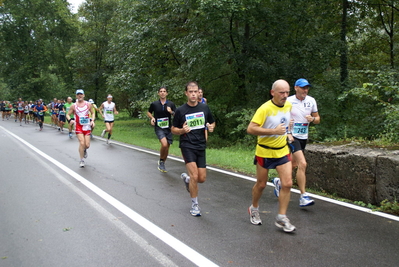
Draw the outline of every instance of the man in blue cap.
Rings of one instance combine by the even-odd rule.
[[[320,122],[320,118],[317,107],[317,104],[314,98],[308,95],[311,85],[305,78],[300,78],[295,83],[295,87],[296,94],[289,97],[287,100],[292,103],[291,117],[294,121],[293,128],[291,133],[294,138],[291,148],[292,156],[292,164],[293,168],[297,167],[296,178],[301,194],[299,202],[300,207],[304,207],[314,205],[314,200],[309,197],[305,190],[306,182],[306,171],[307,163],[303,152],[306,146],[308,138],[308,131],[310,123],[319,124]],[[278,196],[280,187],[280,178],[274,178],[273,181],[275,188],[274,192],[276,196]]]

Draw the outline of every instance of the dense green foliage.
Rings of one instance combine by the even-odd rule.
[[[336,0],[184,0],[87,0],[80,8],[78,14],[70,14],[65,0],[4,0],[0,7],[0,98],[38,98],[65,97],[73,94],[73,89],[84,88],[87,96],[101,102],[108,93],[112,93],[117,104],[132,116],[143,116],[151,102],[155,100],[157,87],[166,85],[169,89],[169,98],[179,105],[185,101],[183,92],[185,83],[191,80],[198,81],[217,120],[214,146],[225,146],[239,142],[244,144],[253,143],[253,137],[247,135],[245,129],[256,108],[269,99],[271,84],[277,79],[286,79],[292,86],[297,78],[306,77],[313,85],[310,93],[318,102],[321,124],[311,128],[311,138],[317,140],[333,140],[347,138],[378,139],[398,143],[399,113],[396,27],[398,23],[399,2],[391,0],[366,0],[362,1]]]

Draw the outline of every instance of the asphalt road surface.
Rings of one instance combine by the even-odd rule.
[[[292,193],[288,216],[297,229],[293,234],[288,234],[274,226],[278,203],[270,185],[265,189],[260,206],[263,225],[255,226],[250,223],[247,209],[251,202],[253,179],[212,169],[208,170],[207,181],[199,186],[199,201],[202,217],[192,217],[189,213],[191,200],[179,175],[186,170],[181,159],[171,158],[166,163],[168,173],[160,173],[157,169],[158,153],[115,142],[108,145],[100,138],[93,139],[89,150],[85,168],[79,168],[78,143],[76,137],[69,139],[67,132],[61,133],[47,125],[41,132],[36,125],[20,125],[12,120],[0,121],[0,266],[214,266],[399,266],[399,222],[396,216],[383,217],[318,199],[313,207],[299,208],[298,194]],[[100,122],[96,127],[103,127]]]

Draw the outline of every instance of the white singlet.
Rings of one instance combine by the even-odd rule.
[[[288,101],[292,103],[291,118],[294,119],[294,124],[292,134],[295,138],[302,139],[308,139],[308,131],[309,123],[305,117],[307,115],[318,112],[316,101],[313,97],[307,95],[303,101],[299,100],[296,95],[292,95],[287,98]]]

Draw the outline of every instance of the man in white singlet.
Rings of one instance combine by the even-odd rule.
[[[106,129],[102,130],[101,137],[104,137],[105,133],[108,132],[107,145],[109,142],[110,138],[112,134],[112,130],[114,125],[114,115],[117,115],[118,113],[116,106],[114,102],[112,102],[112,95],[108,95],[107,97],[107,101],[103,102],[99,108],[99,111],[101,115],[104,119]]]
[[[293,121],[292,135],[294,140],[290,146],[292,155],[292,167],[297,168],[296,175],[296,179],[301,193],[299,201],[300,208],[314,205],[314,200],[305,192],[306,180],[306,170],[307,164],[304,153],[308,138],[308,132],[310,123],[316,124],[320,124],[320,117],[318,111],[317,104],[314,98],[308,95],[311,84],[306,79],[302,78],[296,81],[294,87],[296,92],[295,95],[289,96],[286,100],[292,103],[291,117]],[[279,178],[274,178],[273,182],[278,190],[279,189]],[[275,194],[276,196],[280,193],[275,189]]]
[[[84,92],[81,88],[76,91],[76,96],[77,100],[70,108],[66,116],[67,120],[71,125],[75,124],[75,132],[79,142],[80,166],[82,169],[85,165],[84,158],[87,158],[87,150],[90,146],[90,139],[91,129],[95,126],[94,121],[95,118],[92,109],[91,104],[84,100]],[[72,114],[74,114],[74,118],[70,118]]]

